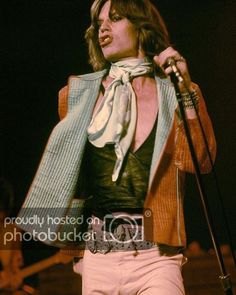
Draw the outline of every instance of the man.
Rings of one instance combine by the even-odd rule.
[[[216,148],[213,131],[201,93],[197,85],[192,83],[185,59],[174,49],[170,45],[166,28],[156,8],[147,0],[95,0],[91,9],[91,25],[86,34],[89,47],[90,61],[95,71],[94,73],[71,78],[68,85],[61,90],[59,97],[59,112],[62,120],[54,129],[24,206],[25,208],[51,206],[59,209],[70,205],[75,191],[84,197],[93,196],[86,201],[94,220],[89,227],[89,231],[95,234],[93,239],[87,242],[83,265],[83,294],[171,294],[184,294],[181,270],[183,255],[179,252],[186,244],[183,215],[183,189],[185,172],[194,172],[173,85],[168,77],[172,70],[168,63],[168,59],[174,60],[184,81],[179,83],[182,94],[183,103],[201,171],[205,174],[211,170],[211,166],[197,118],[197,112],[204,128],[211,156],[214,160]],[[153,234],[148,233],[149,229],[142,223],[145,212],[152,213]],[[33,228],[25,226],[26,231]]]
[[[0,293],[4,295],[5,294],[15,294],[22,284],[22,280],[17,274],[23,264],[23,258],[21,250],[21,246],[19,240],[12,240],[5,244],[5,236],[13,233],[16,229],[13,224],[5,224],[5,218],[9,218],[13,213],[14,200],[14,196],[13,189],[10,183],[4,178],[0,176]]]

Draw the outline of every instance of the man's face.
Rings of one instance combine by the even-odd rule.
[[[98,20],[99,30],[98,39],[99,37],[99,43],[105,59],[111,62],[115,62],[121,60],[132,58],[143,57],[143,53],[138,50],[138,43],[137,32],[130,21],[126,18],[124,18],[119,15],[114,11],[110,11],[110,1],[107,1],[102,8],[100,12]]]

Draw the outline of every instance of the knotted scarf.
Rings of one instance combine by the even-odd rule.
[[[152,64],[146,57],[141,59],[133,59],[121,61],[112,64],[109,72],[109,76],[114,79],[108,86],[105,91],[103,100],[95,113],[87,130],[88,132],[88,139],[93,145],[100,148],[105,146],[107,144],[114,144],[115,153],[117,157],[112,176],[113,181],[117,180],[125,156],[132,142],[136,126],[137,115],[136,96],[131,83],[133,78],[152,72]]]

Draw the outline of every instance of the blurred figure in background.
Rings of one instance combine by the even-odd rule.
[[[13,224],[8,224],[6,227],[4,221],[6,217],[11,217],[13,213],[14,201],[14,194],[13,189],[11,185],[5,178],[1,177],[0,180],[0,286],[3,288],[0,288],[1,292],[6,292],[7,295],[10,292],[16,291],[22,284],[22,280],[17,274],[23,264],[23,258],[22,253],[20,247],[20,242],[16,240],[13,240],[4,245],[4,237],[7,232],[12,232],[13,234],[15,228]]]
[[[4,177],[0,177],[0,294],[5,295],[19,295],[36,294],[35,286],[38,281],[38,275],[31,276],[23,280],[20,275],[20,271],[24,264],[32,264],[32,255],[29,255],[32,251],[22,249],[23,243],[19,239],[19,235],[13,233],[20,233],[20,231],[14,224],[14,222],[10,223],[11,222],[5,222],[6,218],[12,218],[12,221],[15,215],[16,210],[15,205],[16,202],[13,188],[11,184]],[[9,238],[9,233],[12,233],[13,238],[11,241]],[[5,244],[5,236],[8,235],[7,241]]]

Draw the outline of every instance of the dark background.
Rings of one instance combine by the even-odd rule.
[[[79,74],[92,71],[87,62],[87,49],[83,35],[89,24],[89,8],[92,0],[9,0],[0,4],[0,73],[1,77],[0,90],[0,175],[6,177],[13,185],[17,199],[16,205],[18,209],[25,196],[34,175],[48,137],[54,125],[58,122],[57,107],[57,93],[67,82],[67,78],[72,74]],[[200,84],[212,119],[218,144],[218,152],[215,167],[223,202],[230,227],[235,248],[236,237],[235,140],[235,101],[236,41],[236,26],[235,22],[236,8],[236,1],[188,1],[165,0],[155,1],[168,27],[173,44],[188,61],[192,80]],[[193,176],[189,176],[188,181],[185,202],[188,241],[199,240],[203,248],[211,248],[208,230],[205,223]],[[220,243],[227,242],[222,222],[222,213],[213,176],[209,175],[204,177],[209,204]]]

